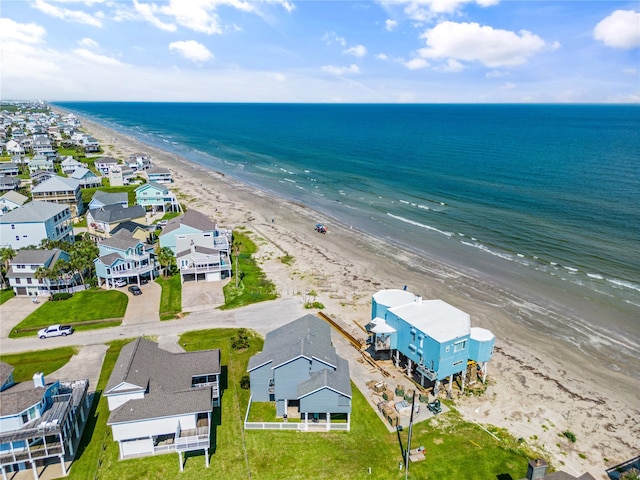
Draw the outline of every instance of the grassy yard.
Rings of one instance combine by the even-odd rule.
[[[119,291],[111,290],[92,289],[76,293],[69,299],[55,302],[47,301],[15,327],[9,337],[13,338],[34,335],[39,328],[58,323],[65,324],[75,324],[77,329],[82,330],[119,325],[125,313],[128,301],[127,295]],[[104,322],[96,322],[91,324],[83,325],[77,322],[86,322],[104,320]]]
[[[236,264],[235,249],[232,248],[231,255],[233,263],[234,276],[223,288],[225,299],[225,303],[220,309],[230,309],[277,298],[276,289],[272,282],[267,279],[264,273],[257,264],[252,256],[257,251],[257,247],[247,234],[236,229],[233,234],[233,239],[234,245],[239,245],[238,266],[236,273]],[[238,275],[238,288],[236,288],[236,275]]]
[[[13,375],[15,383],[22,382],[31,382],[34,374],[41,371],[45,376],[57,370],[66,364],[69,360],[78,350],[74,347],[61,347],[61,348],[16,354],[4,355],[0,355],[0,361],[6,362],[14,367]]]
[[[157,277],[156,282],[160,284],[162,290],[160,302],[160,320],[170,320],[176,318],[176,315],[181,312],[182,286],[180,275],[177,274],[170,277]]]
[[[128,195],[128,205],[135,205],[135,189],[140,185],[132,185],[130,186],[117,186],[119,187],[104,186],[93,188],[86,188],[81,190],[82,196],[82,200],[84,205],[88,205],[90,202],[94,194],[98,189],[105,192],[114,193],[126,192]]]
[[[14,297],[14,293],[12,288],[10,288],[6,289],[0,290],[0,304],[2,304]]]
[[[118,460],[118,449],[106,424],[108,413],[105,398],[100,399],[89,430],[94,435],[71,470],[71,479],[90,478],[121,480],[145,478],[194,480],[212,475],[220,478],[273,480],[288,479],[403,479],[406,473],[397,468],[402,459],[401,445],[406,446],[407,432],[389,432],[357,388],[353,386],[353,409],[350,432],[314,433],[275,431],[243,431],[243,422],[250,393],[240,387],[240,378],[245,375],[248,359],[262,348],[262,339],[250,331],[250,347],[242,351],[232,351],[230,341],[235,329],[217,329],[187,333],[180,338],[180,344],[188,351],[220,347],[222,355],[222,408],[214,412],[214,450],[210,470],[206,470],[202,453],[186,457],[184,472],[180,473],[177,453],[122,461]],[[450,478],[470,480],[482,480],[500,478],[523,478],[526,472],[527,454],[520,444],[504,432],[496,432],[503,442],[496,440],[473,423],[464,422],[454,410],[413,427],[412,447],[426,446],[427,461],[410,465],[409,479],[435,479]],[[99,390],[105,385],[123,342],[111,345],[102,371]]]

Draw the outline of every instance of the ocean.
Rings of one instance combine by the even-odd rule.
[[[56,105],[253,186],[310,207],[327,218],[467,272],[483,276],[507,288],[516,286],[536,300],[566,307],[576,315],[573,324],[557,330],[557,335],[578,343],[583,352],[591,348],[616,350],[610,367],[620,371],[623,358],[639,357],[640,323],[640,107],[621,105],[409,105],[142,103],[61,102]]]

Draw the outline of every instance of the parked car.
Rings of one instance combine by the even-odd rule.
[[[163,227],[167,225],[168,224],[168,220],[162,220],[157,223],[158,226]]]
[[[43,339],[51,337],[60,336],[66,336],[71,334],[75,331],[71,325],[64,325],[56,324],[42,329],[38,331],[38,335],[40,339]]]
[[[113,281],[113,285],[116,287],[122,287],[127,285],[127,280],[123,279],[118,279]]]
[[[130,292],[134,295],[140,295],[142,294],[142,290],[136,285],[133,285],[128,287],[129,292]]]

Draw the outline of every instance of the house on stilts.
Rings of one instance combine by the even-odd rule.
[[[441,300],[423,300],[421,296],[399,289],[389,289],[380,291],[373,295],[371,320],[367,327],[372,353],[377,357],[389,356],[396,366],[406,368],[407,377],[414,378],[422,387],[433,388],[433,393],[437,396],[442,381],[448,378],[448,392],[452,389],[454,377],[460,378],[462,390],[469,374],[484,382],[487,374],[487,366],[493,354],[495,337],[489,330],[470,326],[470,315]]]

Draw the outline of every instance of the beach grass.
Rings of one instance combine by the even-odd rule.
[[[75,293],[70,299],[58,301],[48,301],[44,303],[15,327],[10,334],[10,338],[34,335],[38,329],[55,324],[74,324],[75,328],[81,330],[98,328],[119,325],[125,313],[128,301],[127,295],[119,291],[109,290],[91,289]],[[85,325],[81,322],[90,322]]]
[[[155,280],[162,288],[159,311],[160,320],[170,320],[176,318],[176,315],[181,312],[182,292],[182,285],[180,275],[177,274],[170,277],[159,277]]]
[[[77,351],[76,347],[62,347],[54,349],[42,350],[16,354],[0,355],[0,360],[9,364],[14,367],[13,375],[15,383],[22,382],[31,381],[35,373],[41,372],[47,375],[57,370],[66,364]]]
[[[249,233],[234,229],[233,236],[233,244],[231,253],[233,270],[233,278],[223,288],[225,303],[220,309],[230,309],[277,298],[277,294],[275,286],[266,276],[260,268],[253,257],[257,250],[257,246],[250,237]]]
[[[12,288],[7,288],[9,289],[4,289],[0,291],[0,305],[4,303],[15,296]]]
[[[251,478],[270,479],[403,479],[406,473],[398,468],[407,442],[407,431],[390,433],[358,389],[352,384],[353,404],[350,432],[309,433],[282,431],[244,431],[243,423],[251,391],[240,388],[240,378],[245,375],[249,357],[262,350],[263,339],[253,331],[248,330],[249,348],[233,350],[230,345],[237,329],[215,329],[184,333],[178,342],[189,352],[220,347],[222,370],[221,381],[222,407],[213,411],[213,444],[210,470],[206,469],[203,453],[192,453],[185,456],[184,471],[179,473],[178,454],[159,455],[120,461],[117,443],[111,439],[110,429],[106,424],[109,414],[106,399],[99,396],[105,386],[120,350],[128,341],[110,343],[98,384],[98,399],[82,440],[81,453],[71,469],[70,479],[92,478],[120,480],[146,478],[195,480],[211,475],[222,478],[247,479]],[[504,432],[496,430],[499,441],[473,423],[463,421],[454,408],[450,412],[413,426],[412,449],[421,445],[426,449],[427,461],[410,464],[409,478],[463,478],[471,480],[484,480],[490,478],[522,478],[526,475],[527,453],[517,441]]]

